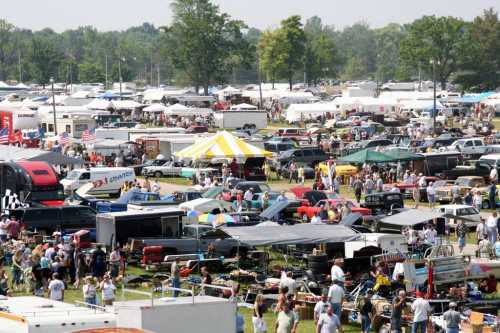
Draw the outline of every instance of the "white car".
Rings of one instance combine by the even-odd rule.
[[[146,176],[153,176],[157,178],[169,176],[170,177],[177,177],[181,175],[181,171],[182,167],[179,163],[170,161],[168,161],[163,164],[158,166],[147,166],[142,169],[142,174]]]
[[[463,217],[465,219],[465,224],[469,227],[475,227],[479,224],[481,220],[481,216],[479,211],[474,207],[466,205],[442,205],[438,207],[438,208],[441,213],[447,214],[459,217]],[[448,218],[449,223],[450,227],[454,228],[458,223],[458,219]]]

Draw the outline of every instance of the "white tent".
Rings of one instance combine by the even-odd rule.
[[[168,116],[174,116],[172,115],[183,116],[204,115],[211,113],[212,111],[211,109],[203,108],[192,108],[185,106],[181,104],[174,104],[174,105],[167,107],[164,113]]]
[[[286,120],[290,123],[297,122],[301,120],[307,120],[314,119],[329,112],[332,113],[337,112],[336,107],[333,103],[314,103],[312,104],[294,104],[290,105],[286,111]]]
[[[149,112],[153,113],[160,112],[164,112],[169,108],[164,105],[159,103],[154,103],[156,104],[152,104],[143,109],[143,112]]]
[[[132,100],[113,100],[112,103],[113,108],[117,110],[132,110],[140,107],[144,105]]]
[[[257,110],[257,107],[253,105],[244,103],[240,104],[231,106],[231,110]]]
[[[113,107],[113,105],[110,101],[103,99],[95,99],[85,106],[85,107],[90,110],[107,110]]]

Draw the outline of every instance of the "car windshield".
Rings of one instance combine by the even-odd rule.
[[[448,185],[448,183],[444,180],[439,180],[437,181],[436,181],[433,183],[433,187],[440,187]]]
[[[470,186],[471,180],[466,178],[458,178],[457,180],[456,178],[455,185],[467,187],[468,186]]]
[[[66,177],[66,179],[71,180],[75,180],[79,178],[81,173],[78,171],[72,170],[74,171],[69,172]]]
[[[461,216],[474,215],[479,214],[479,213],[476,208],[472,207],[466,207],[468,208],[463,208],[457,209],[457,216]]]

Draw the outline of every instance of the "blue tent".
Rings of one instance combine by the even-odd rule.
[[[454,99],[453,100],[459,103],[466,104],[476,104],[481,102],[490,96],[496,93],[494,92],[483,92],[485,93],[475,94],[465,95],[460,98]]]

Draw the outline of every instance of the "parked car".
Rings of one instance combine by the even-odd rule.
[[[321,200],[313,206],[302,206],[297,209],[297,214],[301,217],[303,221],[307,221],[311,219],[315,214],[320,212],[323,206],[327,204],[331,207],[335,208],[339,205],[343,205],[347,204],[350,208],[353,213],[359,213],[364,216],[369,215],[371,213],[370,209],[359,207],[357,207],[352,201],[341,198],[339,199],[331,199]]]
[[[196,125],[192,125],[187,129],[185,133],[189,134],[204,133],[208,132],[208,127],[206,126]]]
[[[156,166],[147,166],[142,169],[142,174],[146,176],[153,176],[158,178],[163,177],[177,177],[181,175],[182,165],[180,162],[168,161],[163,164]]]
[[[306,165],[314,167],[320,162],[325,161],[329,159],[329,157],[323,150],[316,147],[308,147],[306,148],[298,148],[285,151],[280,154],[278,158],[280,165],[286,165],[293,161],[299,164]]]
[[[256,193],[255,195],[254,193],[251,203],[251,209],[257,210],[261,210],[263,208],[262,205],[262,198],[264,194],[265,193]],[[269,206],[273,204],[277,199],[280,194],[281,193],[275,192],[268,192],[269,196]]]
[[[403,194],[395,192],[376,192],[365,196],[365,201],[360,206],[371,210],[372,214],[379,214],[388,213],[395,209],[404,208],[404,201]]]
[[[487,192],[488,188],[483,177],[475,176],[463,176],[465,177],[460,177],[455,180],[454,184],[441,187],[436,189],[436,201],[443,203],[444,202],[450,202],[453,200],[452,189],[454,186],[458,186],[459,190],[461,196],[464,196],[469,189],[476,188],[482,192]]]
[[[444,170],[442,176],[443,178],[452,180],[462,176],[479,176],[488,179],[491,171],[492,166],[486,161],[481,159],[475,162],[474,166],[466,166],[460,165],[450,170]]]
[[[48,235],[55,231],[61,231],[63,232],[68,229],[93,229],[96,225],[96,212],[88,206],[59,206],[57,207],[21,208],[11,211],[11,214],[17,217],[20,222],[29,230],[45,231]]]
[[[242,181],[238,183],[234,186],[234,190],[245,192],[252,187],[254,195],[256,193],[271,192],[271,189],[268,184],[263,182],[247,181]]]
[[[136,175],[137,176],[142,175],[142,172],[143,168],[153,166],[160,166],[164,164],[170,160],[164,159],[152,159],[154,160],[149,160],[142,164],[131,166],[133,168]]]
[[[464,221],[467,226],[472,227],[476,227],[480,223],[481,219],[480,212],[474,207],[466,205],[443,205],[439,207],[438,206],[439,212],[449,215],[459,217],[463,217],[465,221]],[[448,217],[448,222],[450,227],[455,228],[459,219],[455,219],[451,217]]]
[[[264,143],[264,149],[270,152],[272,152],[278,154],[283,151],[288,151],[286,150],[294,149],[297,145],[287,142],[269,141]]]

